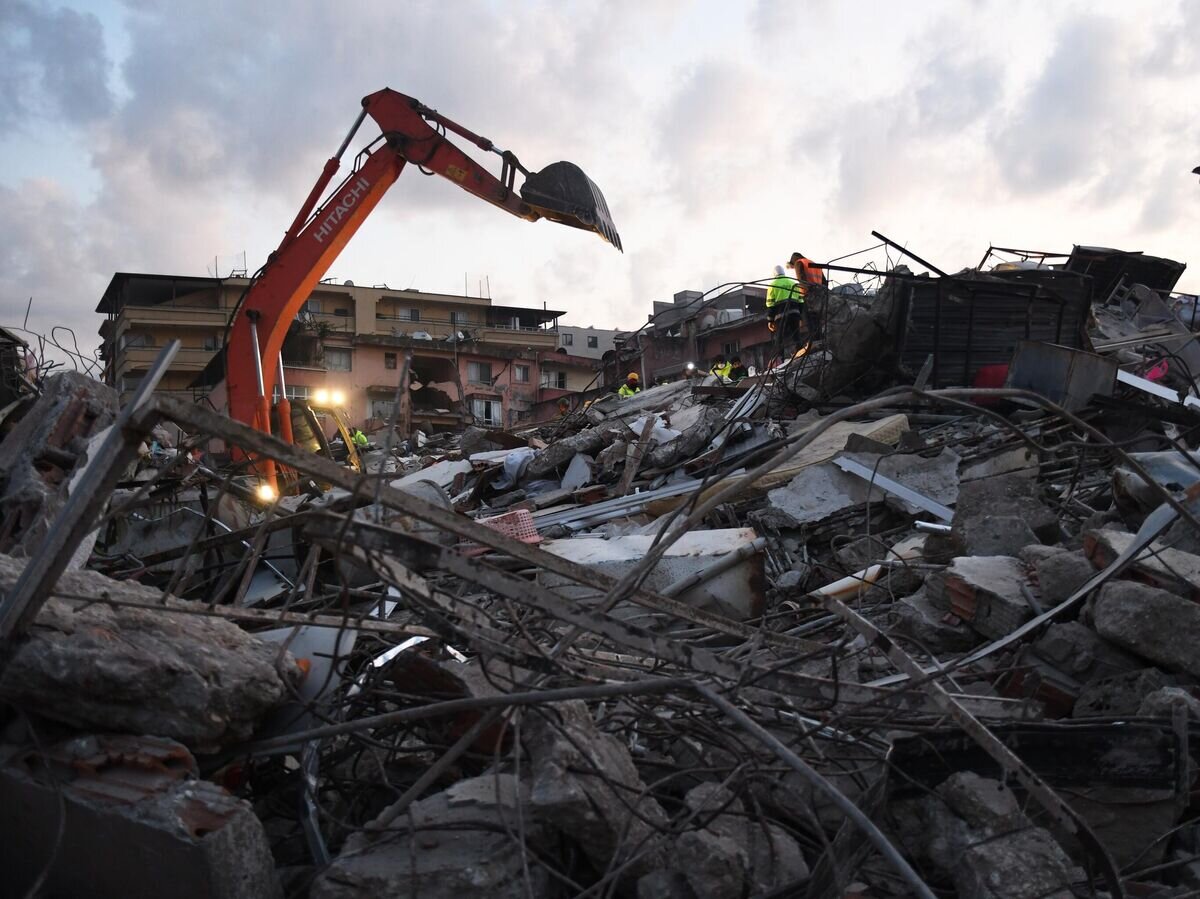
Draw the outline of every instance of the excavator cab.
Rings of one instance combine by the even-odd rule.
[[[598,187],[578,166],[566,161],[559,161],[528,175],[520,189],[521,199],[545,218],[562,224],[596,233],[619,250],[624,251],[604,197]]]

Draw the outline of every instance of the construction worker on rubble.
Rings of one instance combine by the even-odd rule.
[[[786,276],[783,265],[775,265],[775,278],[769,283],[766,301],[766,308],[769,331],[778,332],[784,349],[792,344],[803,345],[807,342],[805,336],[805,286],[793,278]]]
[[[718,355],[710,367],[710,372],[722,378],[728,379],[731,366],[726,360],[725,355]]]
[[[618,395],[622,398],[632,397],[641,390],[639,382],[639,375],[635,372],[630,372],[627,376],[626,382],[618,389]]]
[[[735,355],[730,361],[729,366],[729,373],[725,376],[735,383],[748,376],[749,374],[747,367],[743,364],[739,356]]]
[[[791,255],[788,266],[794,273],[795,277],[805,291],[806,298],[805,309],[805,318],[810,337],[816,338],[821,336],[821,330],[816,308],[820,303],[807,302],[818,298],[810,295],[814,288],[823,289],[827,287],[828,281],[822,269],[798,251],[794,251]]]
[[[352,428],[352,440],[356,448],[360,450],[368,447],[369,441],[364,432],[357,428]]]

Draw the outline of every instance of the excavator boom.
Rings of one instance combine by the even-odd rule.
[[[252,282],[234,316],[226,343],[226,382],[231,416],[269,433],[271,401],[283,340],[300,307],[343,249],[408,163],[442,176],[478,197],[530,222],[542,218],[596,233],[621,250],[620,240],[601,191],[576,165],[558,161],[539,172],[528,172],[511,152],[497,150],[491,141],[473,133],[412,98],[386,88],[362,99],[363,109],[335,155],[328,162],[280,244]],[[326,191],[340,167],[340,159],[360,125],[369,116],[379,127],[382,134],[357,156],[349,174],[332,191]],[[502,158],[502,171],[498,178],[453,144],[446,135],[447,130]],[[288,421],[286,397],[281,403],[279,421]],[[525,178],[519,190],[514,186],[518,171]],[[266,465],[266,476],[273,481],[273,469]]]

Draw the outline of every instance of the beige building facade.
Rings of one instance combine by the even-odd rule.
[[[288,398],[305,400],[321,389],[343,393],[347,416],[353,424],[370,427],[386,420],[393,409],[403,357],[411,353],[413,424],[430,430],[453,429],[468,423],[507,428],[531,419],[537,405],[588,382],[598,363],[559,351],[558,311],[497,304],[483,298],[323,282],[315,288],[292,323],[282,351]],[[229,321],[250,282],[244,278],[194,278],[120,272],[113,277],[96,310],[106,317],[100,328],[107,381],[128,398],[163,345],[176,338],[183,344],[160,389],[195,400],[204,399],[221,375],[219,355]]]

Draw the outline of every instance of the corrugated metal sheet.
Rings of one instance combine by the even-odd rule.
[[[941,387],[972,384],[981,367],[1008,364],[1020,340],[1046,341],[1073,348],[1086,348],[1086,321],[1092,298],[1091,279],[1077,273],[1052,270],[1031,270],[942,278],[916,279],[908,282],[896,310],[894,330],[895,351],[904,367],[915,374],[932,354],[933,366],[928,386]]]

